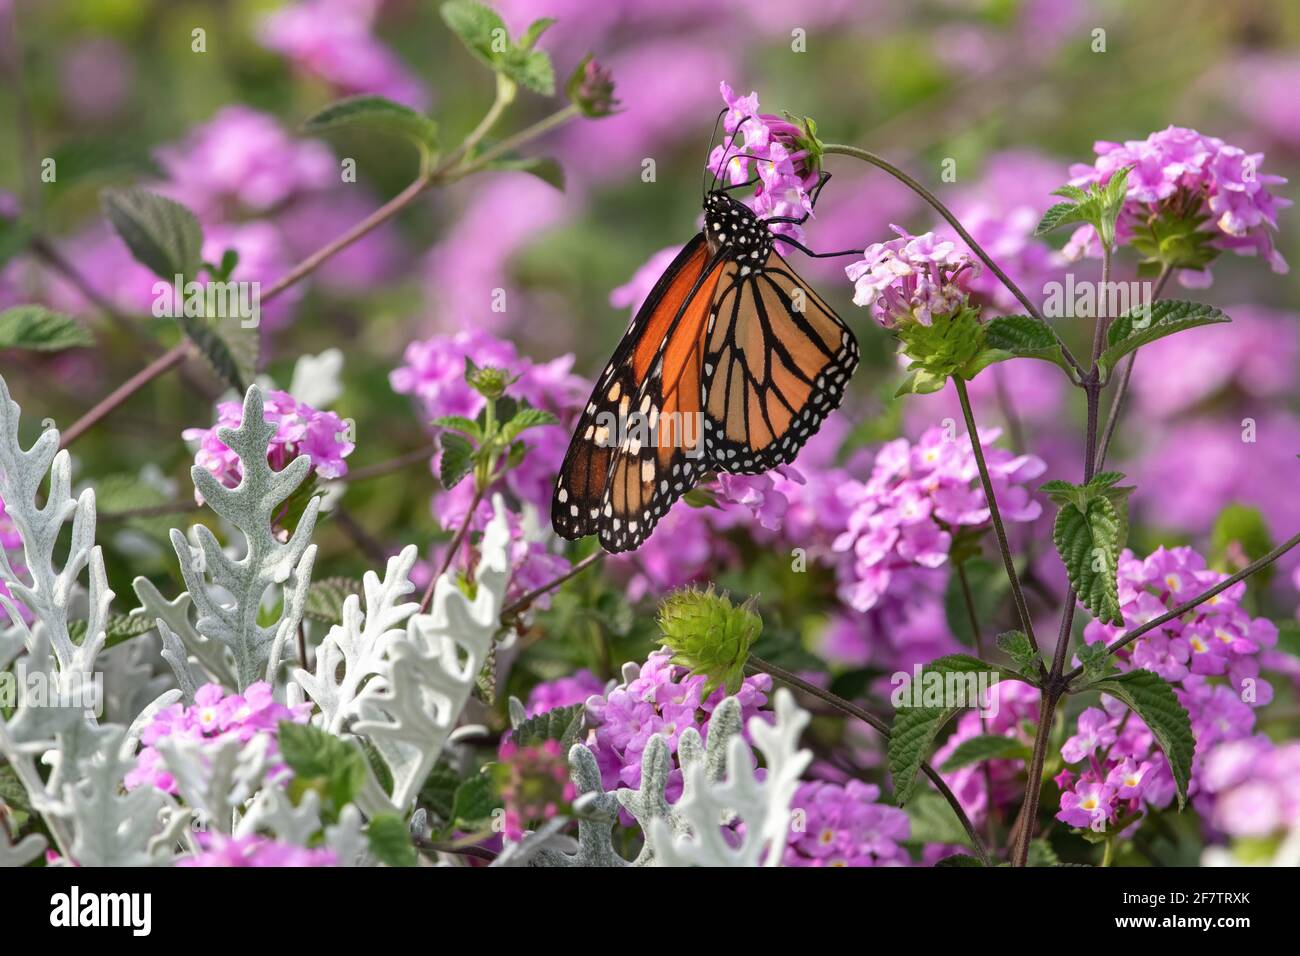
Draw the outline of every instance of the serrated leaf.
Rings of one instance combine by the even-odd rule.
[[[1165,755],[1175,781],[1180,808],[1185,805],[1195,745],[1190,719],[1187,712],[1179,702],[1172,687],[1154,672],[1138,669],[1097,682],[1093,687],[1120,700],[1136,713],[1152,732]]]
[[[1046,323],[1026,315],[1013,315],[994,318],[988,322],[985,328],[985,351],[978,355],[967,371],[967,378],[991,364],[1013,358],[1030,358],[1050,362],[1072,375],[1059,338]]]
[[[536,46],[537,42],[546,31],[557,22],[555,18],[549,17],[542,17],[532,22],[520,38],[518,44],[521,48],[530,49]]]
[[[255,327],[245,327],[241,321],[231,318],[199,318],[182,314],[176,315],[176,320],[185,334],[195,346],[212,371],[228,385],[238,391],[243,392],[254,377],[260,351],[260,334]]]
[[[365,756],[359,749],[347,741],[311,724],[300,724],[290,721],[280,721],[277,739],[283,762],[293,771],[300,789],[306,787],[316,789],[331,802],[335,812],[354,801],[366,779],[367,765]]]
[[[501,427],[501,441],[508,443],[513,441],[527,429],[544,426],[558,424],[558,420],[555,415],[545,410],[529,407],[522,407]]]
[[[440,7],[442,19],[472,53],[489,65],[493,65],[495,58],[503,51],[493,50],[494,39],[504,35],[505,25],[499,14],[489,7],[474,0],[451,0]],[[500,29],[503,34],[495,34]]]
[[[482,440],[481,426],[473,420],[462,416],[443,416],[429,421],[430,426],[448,429],[459,432],[477,440]]]
[[[1063,225],[1086,221],[1080,206],[1073,202],[1062,202],[1053,205],[1047,209],[1036,226],[1034,232],[1034,236],[1041,236]]]
[[[1028,678],[1037,679],[1041,659],[1034,649],[1025,633],[1019,630],[1011,630],[998,635],[996,641],[997,647],[1010,657],[1017,671]]]
[[[430,772],[420,790],[420,803],[428,807],[441,823],[451,823],[455,792],[460,782],[458,774],[445,763],[438,763]]]
[[[567,706],[555,708],[527,719],[514,729],[512,737],[520,747],[535,746],[549,740],[560,742],[562,752],[567,753],[571,746],[579,741],[585,721],[585,704],[575,704]]]
[[[1023,743],[1012,737],[996,735],[981,735],[964,740],[938,769],[944,773],[950,773],[969,765],[993,759],[1028,759],[1031,755],[1030,749]]]
[[[36,351],[51,352],[77,347],[86,347],[95,344],[91,332],[71,317],[36,304],[13,306],[0,313],[0,349],[15,348]]]
[[[1099,357],[1099,364],[1104,376],[1108,376],[1120,359],[1144,345],[1172,334],[1199,326],[1230,322],[1230,318],[1218,309],[1211,306],[1187,301],[1163,299],[1149,305],[1149,316],[1144,309],[1132,309],[1111,323],[1107,333],[1108,346]]]
[[[502,73],[521,86],[543,96],[552,96],[555,91],[555,77],[554,70],[550,57],[544,50],[513,48],[500,59],[499,68]]]
[[[475,829],[491,819],[494,810],[500,805],[495,793],[491,778],[486,773],[480,773],[462,782],[455,791],[451,818],[453,826],[466,829]]]
[[[409,140],[427,154],[436,149],[438,140],[438,127],[433,119],[413,109],[380,96],[363,95],[346,98],[328,106],[304,122],[304,129],[313,133],[342,128],[350,128],[392,134]]]
[[[1054,544],[1066,568],[1070,583],[1083,605],[1101,622],[1122,625],[1123,621],[1118,599],[1117,570],[1122,520],[1114,505],[1107,497],[1099,496],[1087,501],[1086,512],[1073,503],[1062,505],[1058,512],[1053,531]]]
[[[1084,644],[1079,647],[1077,655],[1083,668],[1083,679],[1085,683],[1091,683],[1105,678],[1116,666],[1111,656],[1107,653],[1105,641],[1100,641],[1090,644]]]
[[[25,788],[19,780],[14,770],[7,764],[0,764],[0,803],[12,809],[27,812],[31,812],[30,799]],[[5,834],[0,834],[0,839],[6,839]]]
[[[341,576],[313,581],[309,588],[304,608],[304,616],[328,624],[341,624],[343,604],[349,595],[362,595],[365,590],[361,581]]]
[[[177,274],[192,279],[199,267],[203,237],[199,221],[189,209],[177,202],[140,188],[105,190],[101,195],[101,206],[109,222],[128,247],[133,257],[163,279],[172,282]]]
[[[451,490],[473,469],[474,446],[466,439],[455,432],[446,432],[440,438],[441,455],[439,465],[439,478],[445,490]]]
[[[1060,858],[1049,842],[1043,839],[1034,839],[1029,846],[1027,865],[1031,867],[1051,867],[1060,865]]]
[[[417,855],[411,840],[410,831],[405,821],[397,814],[388,813],[378,815],[371,819],[366,831],[370,851],[379,861],[388,866],[399,867],[415,866],[417,862]]]
[[[156,625],[154,620],[138,615],[117,614],[110,616],[105,626],[105,640],[104,649],[108,649],[133,638],[151,632]],[[68,629],[69,635],[76,644],[80,645],[84,638],[87,626],[85,619],[78,619],[69,622]]]
[[[939,731],[958,711],[977,702],[968,702],[962,706],[896,706],[888,749],[889,767],[893,782],[895,800],[901,807],[911,797],[916,787],[918,773],[932,746]],[[909,686],[904,692],[914,693],[923,698],[928,674],[1002,673],[997,666],[967,655],[949,655],[937,659],[922,667],[920,687]]]

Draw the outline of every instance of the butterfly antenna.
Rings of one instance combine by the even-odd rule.
[[[701,201],[707,194],[707,190],[706,186],[708,171],[708,158],[712,153],[719,126],[727,111],[725,108],[718,113],[710,138],[706,155],[706,164],[701,176],[702,194]]]

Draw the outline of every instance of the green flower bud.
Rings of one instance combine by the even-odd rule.
[[[674,652],[671,663],[689,668],[692,675],[705,675],[708,679],[703,690],[704,699],[718,687],[723,685],[729,695],[739,690],[750,648],[763,629],[761,618],[753,609],[753,598],[735,607],[728,596],[716,594],[711,587],[706,591],[683,589],[669,596],[661,605],[659,615],[662,644]]]
[[[502,397],[507,387],[517,380],[517,376],[512,376],[503,370],[489,366],[479,367],[467,356],[465,378],[467,383],[489,401],[494,401]]]
[[[984,349],[985,329],[979,319],[979,309],[964,306],[949,314],[934,316],[929,324],[914,321],[900,322],[897,331],[903,353],[912,360],[911,369],[918,369],[941,381],[953,374],[977,356]]]

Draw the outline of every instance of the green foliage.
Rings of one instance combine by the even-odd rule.
[[[36,351],[52,352],[77,347],[86,347],[94,344],[94,339],[89,330],[68,315],[53,311],[41,305],[30,304],[15,306],[0,312],[0,349],[15,348]]]
[[[510,40],[504,21],[493,9],[475,0],[451,0],[439,8],[444,21],[472,54],[490,68],[513,83],[545,96],[551,96],[555,90],[555,75],[549,56],[535,47],[540,37],[555,21],[545,18],[534,21],[517,41]]]
[[[1114,172],[1106,185],[1091,184],[1087,192],[1073,185],[1064,185],[1053,194],[1065,197],[1066,201],[1052,206],[1046,211],[1035,230],[1035,235],[1040,236],[1063,225],[1085,223],[1093,226],[1105,247],[1113,247],[1115,240],[1115,226],[1126,197],[1128,176],[1132,166]]]
[[[445,491],[451,490],[473,470],[474,464],[475,448],[467,439],[453,432],[445,432],[439,439],[441,454],[439,465],[439,478]]]
[[[105,190],[101,195],[101,205],[105,216],[126,245],[135,259],[169,282],[179,275],[188,278],[195,277],[201,260],[202,229],[195,215],[182,204],[140,188]]]
[[[344,602],[349,595],[361,595],[365,592],[361,581],[344,577],[333,577],[314,581],[309,587],[304,608],[304,616],[328,624],[336,624],[342,622],[342,610]]]
[[[1083,669],[1082,679],[1085,683],[1090,684],[1103,679],[1116,670],[1116,666],[1112,657],[1107,651],[1105,642],[1098,642],[1080,645],[1077,654]]]
[[[405,821],[398,814],[386,813],[378,815],[371,819],[366,829],[366,834],[371,853],[381,862],[388,866],[401,867],[415,866],[417,862],[417,854],[412,843],[409,829]]]
[[[983,352],[985,331],[979,320],[979,309],[964,307],[948,315],[934,316],[929,326],[915,320],[899,324],[898,333],[903,352],[911,361],[906,378],[895,394],[924,394],[940,390],[951,375],[960,373],[966,378],[965,368]]]
[[[1026,315],[994,317],[984,328],[984,349],[963,368],[963,376],[970,379],[989,365],[1013,358],[1031,358],[1049,362],[1059,367],[1074,379],[1075,373],[1068,363],[1060,340],[1054,331],[1044,322]]]
[[[1042,662],[1039,654],[1035,652],[1026,634],[1019,630],[1012,630],[998,635],[996,641],[997,647],[1010,657],[1017,671],[1032,683],[1037,679]]]
[[[1031,755],[1029,747],[1013,737],[997,735],[980,735],[961,742],[939,769],[942,773],[949,773],[969,765],[993,759],[1017,759],[1028,760]]]
[[[572,745],[580,741],[584,729],[585,705],[575,704],[568,706],[555,708],[527,719],[514,728],[512,736],[516,743],[521,747],[535,746],[549,740],[558,741],[563,752],[567,752]]]
[[[1172,208],[1161,208],[1146,221],[1136,226],[1130,243],[1142,258],[1143,273],[1157,274],[1164,269],[1180,269],[1203,270],[1219,256],[1219,251],[1210,244],[1216,236],[1215,230],[1202,228],[1209,219],[1207,215],[1194,211],[1189,212]]]
[[[454,829],[460,829],[472,831],[485,829],[490,822],[494,811],[501,805],[496,793],[492,778],[486,773],[479,773],[465,780],[458,785],[454,794],[448,832]]]
[[[1154,672],[1138,669],[1097,681],[1089,687],[1117,698],[1137,714],[1152,732],[1165,755],[1175,781],[1180,808],[1185,805],[1195,743],[1188,713],[1179,702],[1171,686]]]
[[[895,800],[902,807],[916,790],[918,773],[940,730],[958,711],[977,702],[965,701],[960,707],[955,701],[939,706],[900,706],[896,708],[888,748],[888,763],[893,782]],[[1003,672],[998,666],[967,655],[950,655],[933,660],[921,670],[921,687],[925,686],[927,675],[969,674],[988,673],[1000,676]]]
[[[315,133],[342,128],[355,129],[368,133],[377,132],[403,137],[417,146],[425,162],[436,152],[438,140],[438,127],[433,119],[408,107],[379,96],[363,95],[346,98],[334,103],[309,118],[303,125],[307,132]]]
[[[1151,342],[1175,333],[1200,326],[1229,322],[1230,318],[1218,309],[1207,305],[1179,300],[1162,299],[1150,305],[1148,314],[1145,308],[1132,309],[1112,322],[1107,332],[1107,346],[1098,359],[1104,381],[1122,357]]]
[[[279,750],[285,763],[295,774],[289,790],[296,802],[306,790],[314,790],[321,796],[322,816],[333,821],[345,805],[354,802],[366,780],[367,768],[365,755],[354,744],[310,724],[302,724],[281,720],[278,731]]]
[[[752,645],[762,631],[762,620],[753,609],[753,599],[735,607],[727,595],[709,590],[682,589],[671,595],[661,604],[658,619],[664,645],[673,651],[672,663],[690,668],[690,674],[708,676],[700,698],[705,699],[719,686],[725,687],[727,695],[735,695],[743,680],[745,663]]]
[[[1274,548],[1274,544],[1266,521],[1258,508],[1239,504],[1230,504],[1223,509],[1216,518],[1211,537],[1211,553],[1213,561],[1220,566],[1249,563],[1261,558]],[[1269,566],[1256,573],[1252,581],[1261,588],[1267,588],[1272,576],[1273,567]]]
[[[1059,507],[1053,531],[1053,540],[1067,571],[1071,586],[1085,607],[1101,622],[1122,625],[1123,620],[1119,605],[1117,577],[1118,556],[1127,538],[1127,499],[1133,488],[1116,485],[1124,476],[1116,471],[1098,474],[1084,486],[1057,480],[1047,482],[1040,487]]]

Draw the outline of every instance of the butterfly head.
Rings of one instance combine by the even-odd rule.
[[[771,251],[772,236],[765,223],[746,205],[722,190],[714,190],[707,194],[704,204],[705,220],[705,233],[710,252],[715,255],[723,251],[732,258],[746,257],[761,258]]]

